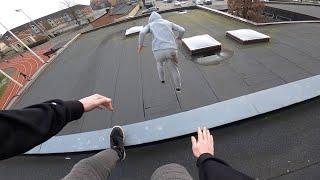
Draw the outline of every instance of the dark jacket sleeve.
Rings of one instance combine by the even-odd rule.
[[[215,180],[213,179],[220,180],[225,180],[223,179],[232,180],[252,180],[254,179],[234,169],[225,162],[219,159],[214,157],[210,154],[203,154],[198,158],[197,163],[197,165],[199,169],[199,179],[202,180]]]
[[[83,105],[78,101],[72,101],[52,100],[39,104],[30,106],[23,109],[17,110],[8,110],[0,111],[0,160],[9,158],[11,157],[28,151],[34,147],[44,142],[56,134],[69,122],[80,118],[84,111]]]

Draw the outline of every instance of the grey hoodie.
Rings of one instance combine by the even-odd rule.
[[[185,30],[184,28],[173,23],[169,21],[162,19],[161,15],[156,12],[152,12],[151,16],[150,14],[148,25],[147,25],[140,31],[139,38],[139,46],[143,44],[145,35],[150,32],[152,33],[153,37],[152,47],[152,51],[162,50],[167,49],[177,49],[176,39],[174,34],[172,30],[178,31],[179,33],[178,38],[182,38],[184,34]]]

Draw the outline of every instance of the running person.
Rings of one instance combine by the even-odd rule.
[[[177,49],[176,39],[180,40],[184,34],[185,30],[184,28],[164,19],[156,12],[152,12],[152,14],[150,15],[148,24],[140,31],[139,38],[138,53],[142,52],[143,46],[144,38],[147,33],[152,33],[153,37],[152,48],[153,53],[157,63],[157,67],[159,78],[162,83],[165,83],[164,64],[169,63],[171,69],[171,73],[175,86],[177,92],[181,91],[181,80],[180,73],[178,68]],[[173,31],[174,30],[179,32],[177,39],[174,34]]]

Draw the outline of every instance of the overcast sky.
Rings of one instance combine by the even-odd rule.
[[[28,20],[22,13],[15,12],[15,9],[23,9],[25,13],[29,15],[32,19],[36,19],[41,17],[55,12],[66,8],[60,2],[64,0],[0,0],[0,22],[2,23],[10,29],[16,27],[25,23],[29,21]],[[90,4],[90,0],[70,0],[72,1],[76,4],[82,4],[86,5]],[[5,33],[5,29],[3,29],[0,25],[0,34],[4,34]]]

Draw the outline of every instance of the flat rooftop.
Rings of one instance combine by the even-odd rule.
[[[187,14],[179,14],[175,12],[163,14],[163,17],[186,28],[186,37],[204,34],[208,34],[222,43],[222,51],[231,54],[230,58],[217,65],[211,66],[206,66],[195,63],[194,58],[189,55],[185,47],[179,44],[179,57],[181,73],[183,81],[182,93],[177,94],[174,90],[173,83],[168,75],[166,85],[161,84],[158,78],[155,61],[151,51],[151,39],[149,35],[145,40],[146,47],[140,56],[136,51],[137,45],[137,35],[126,39],[124,35],[126,29],[133,26],[143,25],[147,24],[147,18],[140,19],[105,28],[92,32],[83,35],[62,53],[55,61],[36,81],[28,91],[21,99],[16,107],[23,107],[34,103],[56,98],[67,99],[78,99],[93,93],[100,93],[111,97],[114,102],[115,109],[114,113],[98,110],[85,114],[81,120],[75,121],[67,125],[60,135],[91,131],[108,128],[117,124],[122,125],[130,124],[176,113],[215,103],[309,77],[320,74],[320,53],[318,45],[320,38],[320,24],[312,23],[267,26],[258,28],[202,10],[188,10]],[[270,36],[272,40],[268,43],[261,43],[249,45],[242,45],[226,37],[225,31],[250,28]]]
[[[298,5],[297,3],[292,4],[288,3],[289,4],[271,3],[267,3],[266,5],[270,7],[272,7],[285,10],[294,12],[311,16],[318,18],[320,18],[320,5],[316,6],[317,5],[308,5],[302,4]]]
[[[98,110],[85,114],[82,118],[67,125],[59,135],[63,135],[109,128],[115,125],[125,125],[165,116],[212,104],[310,77],[320,74],[320,55],[319,46],[320,36],[320,23],[307,23],[275,25],[256,27],[202,10],[196,9],[184,14],[173,12],[163,14],[163,17],[186,28],[185,37],[208,34],[222,43],[222,52],[232,55],[219,64],[207,66],[195,63],[195,57],[191,57],[183,46],[179,43],[179,58],[183,84],[182,93],[175,93],[172,81],[168,75],[166,85],[161,84],[158,79],[155,62],[151,50],[151,39],[149,35],[145,40],[147,46],[141,54],[137,54],[137,36],[126,38],[124,34],[127,28],[147,24],[147,17],[100,29],[83,35],[69,47],[45,70],[15,107],[21,107],[51,99],[78,99],[93,93],[103,94],[112,98],[116,109],[114,113]],[[320,173],[316,170],[319,166],[319,133],[318,108],[320,100],[317,98],[313,100],[243,121],[214,129],[216,141],[216,155],[230,163],[237,169],[259,179],[319,179]],[[111,179],[148,179],[156,167],[171,162],[184,164],[196,180],[197,177],[195,163],[191,153],[190,137],[186,137],[129,149],[127,160],[114,171]],[[16,179],[23,177],[28,179],[43,178],[55,179],[63,177],[77,161],[93,153],[67,154],[32,156],[21,156],[0,162],[0,176],[9,179]],[[270,42],[247,45],[242,45],[226,37],[225,32],[237,29],[253,29],[271,37]],[[67,161],[65,157],[72,157]]]

